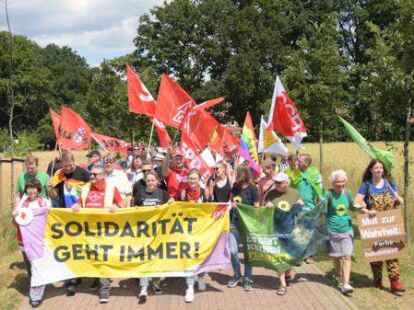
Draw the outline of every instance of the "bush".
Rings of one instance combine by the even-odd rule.
[[[41,149],[42,145],[38,136],[35,132],[31,132],[24,130],[18,133],[13,146],[14,147],[13,154],[15,156],[23,156],[33,151]],[[9,135],[8,130],[4,129],[0,129],[0,151],[3,152],[7,155],[11,155],[11,148]]]

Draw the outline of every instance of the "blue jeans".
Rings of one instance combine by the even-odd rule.
[[[229,242],[231,257],[231,261],[234,273],[234,277],[236,278],[240,278],[241,276],[241,272],[239,255],[239,251],[240,233],[235,225],[231,225]],[[251,280],[252,274],[252,266],[249,264],[245,262],[245,272],[244,277]]]

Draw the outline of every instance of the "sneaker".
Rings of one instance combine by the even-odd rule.
[[[35,300],[37,301],[30,300],[30,306],[31,304],[32,308],[36,308],[40,306],[42,302],[42,300]]]
[[[252,284],[253,286],[253,281],[247,278],[245,278],[243,282],[243,287],[245,291],[251,291],[253,289]]]
[[[108,303],[109,301],[109,292],[100,292],[99,295],[99,303],[104,304]]]
[[[144,295],[145,294],[141,295],[141,293],[138,298],[138,303],[141,304],[145,304],[147,300],[147,296],[146,294]]]
[[[391,286],[391,292],[399,296],[401,296],[405,291],[405,289],[403,285],[400,281],[401,280],[390,280]]]
[[[241,281],[241,277],[234,277],[227,283],[227,287],[232,288],[236,287]]]
[[[186,289],[185,298],[185,302],[188,303],[189,303],[193,302],[194,298],[194,289],[192,288],[188,288]]]
[[[199,279],[197,280],[198,286],[199,291],[205,291],[207,286],[206,285],[206,284],[203,280]]]
[[[69,296],[74,296],[76,292],[76,289],[74,285],[67,285],[66,288],[66,296],[71,297]]]
[[[161,295],[162,293],[162,289],[161,289],[159,281],[153,281],[152,285],[153,289],[155,295]]]
[[[350,284],[347,283],[345,284],[340,287],[341,293],[345,295],[348,294],[352,293],[354,289]]]

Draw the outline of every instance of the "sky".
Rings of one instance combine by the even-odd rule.
[[[139,16],[150,11],[152,7],[163,4],[163,0],[8,0],[8,9],[12,32],[16,34],[24,35],[33,40],[43,47],[50,43],[54,43],[60,46],[68,46],[75,50],[79,55],[84,57],[91,66],[99,65],[103,59],[109,59],[127,54],[134,50],[133,40],[136,34]],[[6,30],[5,0],[0,0],[0,30]]]

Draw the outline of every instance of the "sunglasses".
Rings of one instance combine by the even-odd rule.
[[[95,177],[103,174],[101,173],[91,173],[91,176]]]

